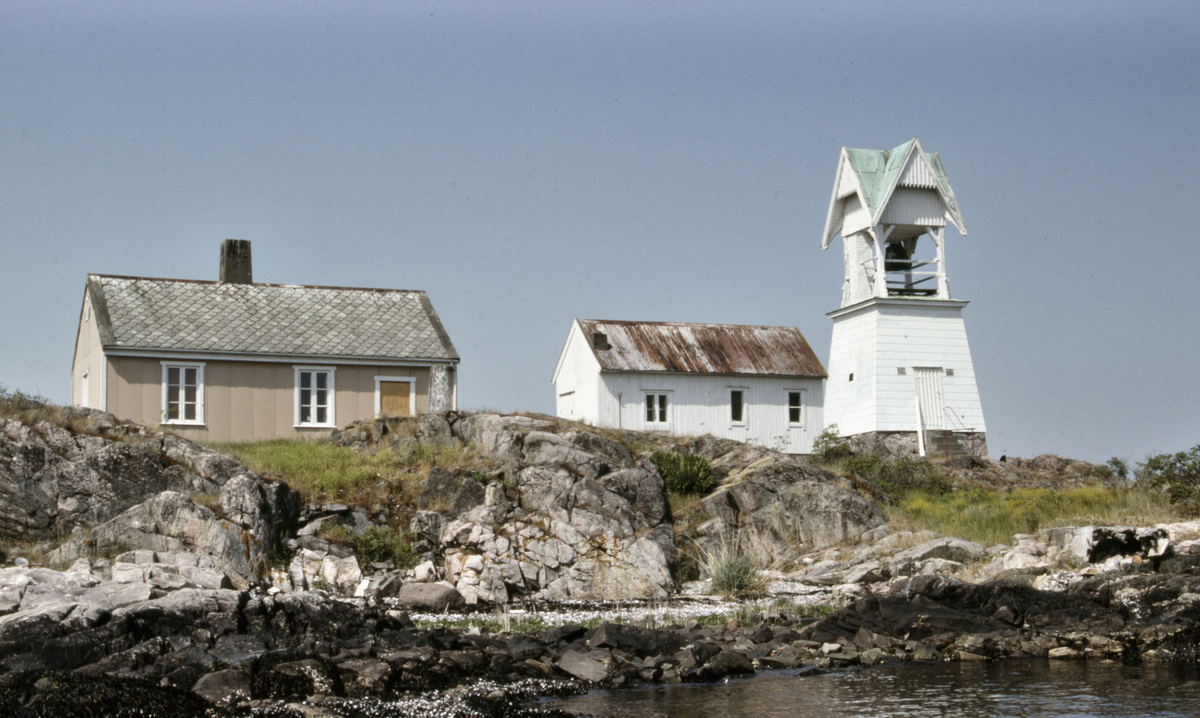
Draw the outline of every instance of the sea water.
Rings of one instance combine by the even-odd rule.
[[[711,684],[656,685],[629,689],[596,690],[579,697],[543,700],[537,708],[558,708],[572,714],[624,718],[763,718],[777,716],[810,716],[814,718],[889,717],[1027,717],[1078,718],[1094,716],[1156,718],[1200,716],[1200,670],[1192,664],[1164,664],[1129,666],[1111,663],[1030,660],[987,663],[909,663],[800,676],[796,671],[764,671],[754,677]]]

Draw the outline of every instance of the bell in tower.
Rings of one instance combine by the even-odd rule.
[[[898,455],[986,454],[985,427],[962,316],[966,301],[952,299],[946,267],[946,226],[949,222],[965,237],[967,230],[938,154],[925,152],[916,138],[891,150],[842,149],[821,246],[826,250],[838,234],[842,237],[845,262],[841,307],[828,315],[834,320],[825,408],[826,421],[863,448]]]

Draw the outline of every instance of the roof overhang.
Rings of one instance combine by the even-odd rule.
[[[167,351],[150,347],[117,347],[105,346],[103,352],[108,357],[128,357],[194,361],[230,361],[280,363],[316,363],[350,365],[426,366],[436,364],[455,366],[460,359],[408,357],[400,358],[298,354],[283,354],[240,352]]]

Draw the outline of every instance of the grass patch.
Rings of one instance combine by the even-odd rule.
[[[474,448],[458,444],[433,444],[413,440],[400,444],[398,448],[370,453],[357,452],[347,447],[299,439],[281,439],[266,441],[217,445],[218,449],[235,457],[258,474],[272,474],[282,477],[309,504],[334,501],[363,506],[375,504],[408,505],[414,499],[420,483],[434,466],[452,470],[480,470],[486,468]]]
[[[849,474],[870,484],[885,502],[892,503],[914,492],[929,495],[945,495],[952,490],[952,479],[948,474],[927,459],[910,457],[891,459],[875,454],[843,456],[825,467],[838,474]]]
[[[649,458],[663,478],[667,490],[672,493],[688,495],[706,494],[712,490],[714,486],[711,469],[711,463],[703,457],[696,455],[688,455],[670,451],[657,451]]]
[[[892,505],[885,508],[896,530],[930,530],[984,544],[1011,543],[1013,534],[1032,534],[1054,526],[1115,525],[1145,526],[1185,519],[1182,510],[1171,505],[1164,494],[1133,489],[1086,487],[1061,491],[1042,489],[1018,489],[1008,492],[975,490],[943,494],[932,494],[921,491],[907,491]]]
[[[376,493],[391,482],[383,475],[392,473],[393,468],[379,455],[358,454],[347,448],[312,441],[280,439],[268,441],[218,445],[218,449],[234,456],[252,470],[259,474],[272,473],[282,476],[292,488],[299,492],[305,502],[346,501]]]
[[[703,575],[710,579],[712,591],[726,597],[745,596],[760,592],[765,585],[758,573],[758,565],[754,558],[741,550],[734,541],[727,538],[714,547],[704,547],[698,544],[699,553],[697,560],[703,570]]]
[[[0,417],[18,421],[31,427],[43,421],[62,427],[77,433],[84,433],[88,423],[87,419],[77,410],[53,404],[45,397],[23,393],[19,390],[9,390],[0,384]]]

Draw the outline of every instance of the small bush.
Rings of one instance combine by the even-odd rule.
[[[712,562],[707,568],[712,584],[712,590],[726,596],[738,594],[753,588],[757,581],[757,571],[754,562],[738,550],[721,551],[719,555],[714,557]]]
[[[840,436],[837,424],[832,424],[827,427],[814,439],[813,448],[813,455],[819,461],[826,464],[833,463],[846,459],[854,455],[852,448],[848,439]]]
[[[1171,503],[1181,503],[1194,505],[1200,503],[1200,444],[1187,451],[1174,454],[1160,454],[1148,457],[1145,462],[1139,462],[1136,473],[1137,479],[1150,488],[1167,491]]]
[[[651,460],[663,478],[668,491],[687,495],[708,493],[714,488],[714,482],[712,478],[711,463],[703,457],[695,455],[686,455],[671,451],[658,451],[651,456]]]
[[[385,563],[391,560],[397,567],[406,568],[413,565],[414,559],[410,546],[409,536],[403,532],[399,532],[385,526],[372,526],[350,540],[359,557],[370,563]]]
[[[949,476],[926,459],[907,457],[893,460],[877,455],[854,455],[842,460],[840,467],[844,473],[848,473],[870,482],[886,495],[891,501],[897,501],[910,492],[918,492],[931,495],[941,495],[949,493],[952,487],[952,482]]]

